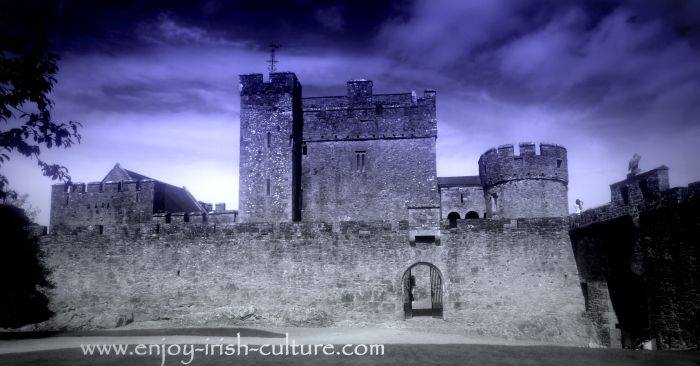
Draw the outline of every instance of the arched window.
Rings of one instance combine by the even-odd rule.
[[[449,227],[452,228],[456,227],[457,225],[457,220],[461,218],[458,212],[450,212],[447,217],[447,218],[449,221]]]
[[[465,219],[479,219],[479,214],[475,211],[470,211],[465,215]]]

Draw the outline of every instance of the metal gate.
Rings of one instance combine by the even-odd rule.
[[[411,272],[411,268],[409,268],[404,274],[402,281],[403,285],[403,301],[405,318],[408,319],[412,318],[413,314],[412,313],[412,303],[413,299],[412,288],[413,286]]]
[[[430,268],[431,295],[431,300],[432,316],[440,318],[442,317],[442,311],[443,307],[442,302],[442,280],[441,276],[439,272],[435,267],[431,265]]]

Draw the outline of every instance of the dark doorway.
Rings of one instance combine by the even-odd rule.
[[[443,313],[442,296],[442,276],[438,268],[431,264],[426,262],[418,262],[407,269],[403,276],[403,298],[405,319],[409,319],[415,316],[431,316],[437,318],[442,318]]]
[[[465,219],[479,219],[479,214],[477,212],[473,211],[470,211],[465,215]]]
[[[455,212],[450,212],[447,217],[447,218],[449,221],[449,227],[451,228],[455,228],[457,225],[457,220],[459,220],[461,218],[459,213]]]

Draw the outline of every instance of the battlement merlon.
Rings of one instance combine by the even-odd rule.
[[[292,94],[301,89],[301,85],[296,75],[290,72],[269,73],[269,81],[265,82],[263,79],[263,74],[247,74],[239,75],[240,85],[240,95],[243,96],[259,95],[274,94]]]
[[[568,185],[567,149],[562,146],[550,143],[539,143],[540,151],[538,155],[536,143],[526,142],[519,144],[520,153],[516,155],[512,144],[507,144],[487,150],[479,159],[479,169],[483,187],[488,187],[511,180],[534,179],[546,179],[560,181]]]

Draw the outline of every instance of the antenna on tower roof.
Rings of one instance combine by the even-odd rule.
[[[276,58],[276,50],[281,47],[280,45],[273,42],[272,41],[269,45],[270,57],[268,61],[267,61],[269,64],[268,69],[269,73],[273,73],[276,72],[276,65],[279,61]]]

